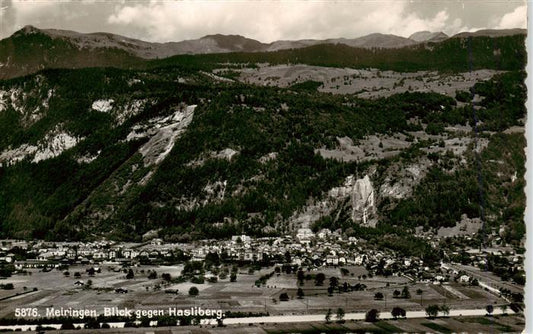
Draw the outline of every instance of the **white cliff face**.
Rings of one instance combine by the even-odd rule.
[[[21,88],[11,88],[8,90],[0,90],[0,112],[3,112],[9,109],[13,110],[21,115],[21,125],[25,127],[29,127],[45,116],[49,108],[49,103],[54,93],[54,89],[49,89],[46,94],[43,93],[36,89],[25,91]],[[28,104],[29,98],[33,98],[38,96],[40,103],[36,104]]]
[[[24,115],[24,109],[22,105],[22,101],[24,100],[25,94],[21,88],[12,88],[7,91],[0,91],[0,111],[4,111],[10,106],[16,111]]]
[[[17,148],[11,149],[7,149],[0,153],[0,165],[12,165],[26,158],[26,157],[34,155],[38,148],[37,146],[27,144],[23,144]]]
[[[118,125],[122,125],[125,121],[133,116],[137,115],[146,105],[146,104],[150,101],[146,99],[143,99],[139,100],[134,100],[127,104],[126,104],[117,110],[115,115]]]
[[[110,99],[106,100],[98,100],[93,102],[92,105],[92,109],[97,111],[106,113],[111,111],[113,107],[112,108],[112,103],[113,105],[114,101],[113,99]]]
[[[90,163],[98,158],[98,157],[101,152],[101,150],[99,150],[96,155],[87,154],[83,156],[81,156],[76,159],[78,163]]]
[[[144,156],[144,165],[147,166],[158,164],[163,161],[173,148],[175,141],[185,130],[192,120],[196,105],[186,106],[184,110],[178,110],[171,116],[161,119],[153,124],[152,128],[147,131],[153,136],[138,150]],[[127,138],[131,138],[129,134]],[[149,135],[147,132],[145,135]]]
[[[46,146],[39,149],[36,153],[32,162],[37,162],[58,156],[64,151],[69,149],[73,147],[78,143],[80,139],[72,136],[65,132],[61,132],[54,135],[45,137]]]
[[[375,195],[373,186],[367,174],[364,178],[356,180],[354,184],[351,192],[352,214],[352,219],[354,222],[358,222],[366,226],[376,227],[375,226],[377,222],[374,217],[376,213],[375,199]]]
[[[134,99],[127,101],[116,101],[113,99],[100,99],[94,101],[91,106],[91,110],[92,110],[104,113],[108,113],[115,117],[117,125],[120,125],[130,118],[138,114],[147,106],[156,102],[152,99]]]
[[[356,179],[354,175],[350,175],[345,180],[342,186],[331,188],[325,197],[319,201],[312,201],[300,211],[294,214],[290,220],[300,228],[309,228],[316,221],[322,217],[330,214],[347,200],[352,210],[351,217],[354,223],[366,226],[374,227],[377,223],[376,217],[375,190],[369,176],[367,175],[360,179]]]
[[[16,148],[12,149],[10,148],[0,153],[0,164],[5,165],[12,165],[27,158],[32,158],[31,162],[35,163],[58,156],[67,150],[77,145],[77,143],[85,138],[81,138],[75,137],[62,130],[60,126],[57,126],[54,130],[46,134],[44,138],[36,145],[27,144],[23,144]]]
[[[212,151],[205,154],[197,159],[196,159],[185,164],[188,167],[198,167],[204,165],[208,160],[213,159],[218,159],[232,161],[233,157],[234,157],[239,154],[239,151],[234,150],[231,148],[226,148],[220,151]]]

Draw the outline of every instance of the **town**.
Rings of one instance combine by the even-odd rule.
[[[416,235],[433,245],[442,256],[440,262],[413,256],[406,256],[385,248],[380,249],[360,238],[347,237],[340,232],[323,229],[315,233],[308,229],[299,229],[296,234],[277,237],[254,238],[246,235],[237,235],[228,240],[201,240],[189,243],[167,243],[157,237],[140,243],[128,243],[103,240],[90,242],[62,242],[1,240],[0,265],[0,304],[2,324],[10,324],[6,319],[16,319],[16,325],[37,317],[15,315],[17,307],[33,307],[37,310],[53,307],[57,308],[71,306],[102,310],[111,307],[129,307],[147,311],[156,307],[201,307],[221,310],[229,317],[325,314],[341,305],[343,312],[365,312],[374,308],[387,315],[393,307],[406,311],[422,311],[435,306],[445,314],[456,309],[475,309],[521,313],[523,300],[523,256],[511,248],[499,245],[497,233],[491,234],[493,247],[477,248],[462,247],[460,252],[441,249],[441,245],[451,242],[422,233]],[[511,276],[498,277],[498,266],[503,262]],[[454,237],[465,242],[475,236]]]

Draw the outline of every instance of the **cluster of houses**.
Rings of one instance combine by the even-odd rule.
[[[0,242],[0,263],[13,264],[16,269],[35,268],[42,268],[64,264],[89,264],[100,263],[132,265],[138,264],[140,259],[172,258],[176,249],[183,249],[187,251],[193,246],[184,244],[164,244],[160,239],[155,239],[147,243],[120,243],[109,241],[81,242],[52,242],[38,241],[32,242],[13,240],[4,240]]]
[[[279,237],[255,238],[245,235],[234,236],[229,240],[203,240],[192,243],[166,243],[157,238],[141,243],[123,243],[108,241],[82,242],[51,242],[37,241],[33,242],[6,240],[0,242],[0,263],[12,264],[19,270],[30,268],[47,268],[75,264],[102,264],[130,266],[146,264],[173,264],[185,261],[205,261],[209,254],[216,254],[225,260],[241,263],[255,263],[272,264],[279,263],[318,268],[325,266],[364,265],[371,274],[398,276],[403,276],[415,281],[438,284],[449,280],[450,276],[455,277],[460,273],[448,273],[438,266],[430,268],[421,258],[410,256],[401,256],[388,249],[378,249],[354,237],[345,238],[339,233],[324,229],[315,234],[309,229],[299,229],[296,234]],[[500,248],[488,248],[482,251],[478,249],[466,249],[472,265],[482,268],[486,261],[487,256],[496,254],[509,257],[510,263],[519,270],[523,270],[523,257],[510,250],[503,253]],[[460,280],[467,282],[473,278],[461,274]]]
[[[209,253],[223,254],[226,260],[241,262],[288,262],[295,265],[309,264],[318,265],[343,265],[347,264],[362,265],[367,257],[360,248],[354,248],[358,241],[353,237],[345,240],[338,234],[325,229],[315,235],[310,229],[302,229],[294,236],[289,236],[272,238],[254,238],[244,235],[235,236],[228,240],[204,240],[189,244],[171,243],[165,243],[160,239],[156,238],[144,243],[121,243],[109,241],[79,242],[59,242],[4,240],[0,242],[0,263],[14,264],[17,269],[32,268],[40,268],[65,264],[116,264],[133,265],[141,263],[150,263],[171,262],[179,252],[180,259],[187,258],[193,261],[204,261]]]

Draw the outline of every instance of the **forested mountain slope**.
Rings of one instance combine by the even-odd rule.
[[[523,127],[525,119],[524,52],[523,35],[492,38],[449,39],[439,44],[395,50],[365,50],[339,46],[316,46],[305,49],[264,53],[182,56],[153,61],[138,68],[109,68],[49,69],[23,77],[0,81],[0,217],[2,237],[63,239],[93,239],[102,237],[138,241],[146,232],[155,231],[166,240],[183,241],[198,238],[219,238],[243,232],[254,235],[280,235],[303,227],[337,229],[407,252],[425,252],[426,243],[409,237],[416,228],[437,233],[443,227],[451,227],[465,219],[484,219],[486,231],[500,232],[506,242],[519,244],[524,234],[524,146]],[[318,90],[330,77],[283,86],[244,83],[241,71],[259,69],[258,63],[279,64],[287,61],[330,66],[355,66],[397,71],[441,69],[442,75],[467,75],[468,69],[495,69],[483,80],[474,78],[471,85],[446,95],[422,87],[365,99],[356,94],[323,93]],[[415,79],[426,84],[434,74],[421,71]],[[363,77],[349,77],[346,81],[367,80]]]

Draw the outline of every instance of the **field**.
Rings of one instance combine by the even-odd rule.
[[[363,98],[370,98],[385,97],[408,91],[435,92],[453,97],[455,96],[456,91],[467,90],[476,82],[489,79],[499,72],[492,70],[479,70],[471,73],[443,74],[436,72],[421,71],[410,73],[403,73],[391,71],[382,71],[374,69],[363,69],[333,68],[304,65],[280,65],[276,66],[262,66],[256,69],[243,69],[240,73],[239,80],[246,83],[267,86],[286,87],[308,81],[313,81],[321,83],[317,90],[324,92],[336,94],[354,94]]]
[[[240,327],[231,326],[221,327],[211,326],[189,327],[163,327],[150,329],[144,328],[120,328],[104,330],[106,334],[112,334],[139,333],[176,334],[192,333],[199,334],[243,334],[252,333],[256,334],[309,333],[426,333],[498,333],[505,332],[518,333],[523,327],[523,318],[515,316],[502,316],[498,317],[466,317],[458,319],[444,318],[431,320],[425,319],[415,319],[379,321],[375,323],[370,323],[362,321],[347,321],[343,323],[331,322],[332,323],[318,322],[291,324],[262,324],[254,326]],[[71,334],[93,333],[95,330],[81,330],[64,330],[60,333]]]
[[[274,268],[265,268],[250,275],[243,267],[237,276],[237,282],[231,282],[227,279],[212,283],[195,284],[187,282],[173,284],[165,283],[160,277],[162,273],[168,273],[173,277],[179,277],[181,266],[169,267],[144,266],[132,269],[136,276],[132,279],[126,279],[126,274],[121,271],[117,272],[105,266],[92,278],[86,272],[87,266],[74,266],[69,269],[70,276],[66,277],[61,271],[41,272],[36,269],[30,271],[28,275],[19,275],[3,280],[3,283],[14,283],[15,290],[1,290],[0,295],[0,318],[12,318],[16,307],[36,307],[42,315],[48,307],[80,308],[95,310],[100,314],[104,307],[125,307],[138,310],[147,309],[165,309],[169,307],[188,308],[196,306],[206,309],[220,309],[224,311],[263,313],[274,315],[303,314],[315,314],[342,307],[347,312],[363,312],[373,308],[388,313],[395,305],[408,310],[419,310],[431,304],[446,304],[452,308],[483,308],[489,304],[499,304],[503,301],[479,287],[465,286],[455,283],[443,286],[428,284],[415,284],[403,277],[365,277],[365,268],[354,266],[348,267],[350,274],[343,276],[340,268],[328,267],[305,273],[313,276],[320,272],[327,276],[322,286],[316,286],[314,279],[305,280],[303,285],[299,286],[296,279],[296,274],[276,273],[261,286],[257,287],[255,283],[261,276],[273,272]],[[367,286],[365,291],[334,292],[328,296],[329,277],[338,277],[341,285],[345,282],[353,286],[359,283]],[[412,298],[405,299],[392,297],[395,290],[402,290],[404,286],[408,287]],[[200,295],[194,297],[188,296],[190,286],[197,286]],[[159,275],[157,279],[148,279],[148,271],[155,270]],[[383,300],[375,300],[374,296],[378,291],[384,294]],[[298,298],[297,291],[299,287],[303,290],[304,298]],[[287,293],[289,300],[279,301],[282,293]],[[118,288],[128,289],[128,293],[118,293],[114,291]],[[78,281],[83,281],[85,286],[74,285]],[[80,278],[73,277],[76,272],[82,273]],[[87,283],[90,278],[92,285],[89,289]],[[33,287],[38,287],[38,291],[32,292]]]

